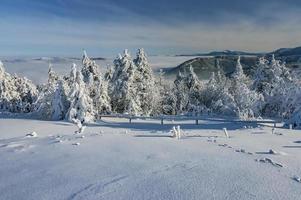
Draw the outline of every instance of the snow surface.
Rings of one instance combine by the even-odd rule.
[[[218,121],[199,121],[199,125],[193,125],[195,121],[169,121],[164,125],[160,125],[160,121],[148,120],[132,120],[131,124],[125,119],[104,118],[104,120],[97,123],[88,125],[83,134],[73,134],[79,128],[74,124],[65,122],[43,121],[24,119],[0,119],[0,199],[97,199],[236,199],[300,199],[301,191],[301,184],[297,181],[301,174],[301,138],[300,131],[277,128],[274,135],[270,124],[261,128],[255,123],[233,123]],[[176,125],[180,125],[183,137],[179,140],[171,137],[170,129]],[[26,135],[33,132],[37,133],[37,137],[26,137]],[[229,139],[224,136],[223,128],[227,128]],[[269,154],[270,149],[280,154]],[[275,165],[271,163],[277,163],[284,166]],[[269,159],[273,162],[263,162]]]

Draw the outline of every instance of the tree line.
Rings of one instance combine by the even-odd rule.
[[[272,56],[268,61],[265,57],[259,58],[253,76],[246,76],[238,57],[235,71],[227,77],[217,62],[218,73],[213,73],[208,81],[199,80],[191,65],[188,70],[180,71],[174,81],[167,80],[162,69],[158,74],[154,74],[148,62],[146,54],[143,49],[138,49],[136,56],[133,60],[130,53],[126,50],[115,58],[112,66],[107,69],[105,73],[100,73],[99,67],[93,59],[89,58],[85,51],[82,60],[82,65],[79,69],[74,63],[71,67],[70,74],[62,76],[56,73],[50,64],[48,74],[48,82],[37,86],[27,79],[6,73],[2,62],[0,60],[0,108],[1,112],[26,113],[39,119],[56,120],[69,120],[78,119],[84,122],[90,122],[99,119],[101,115],[114,113],[144,116],[173,115],[189,115],[194,116],[215,114],[225,116],[231,116],[246,119],[265,117],[279,118],[296,126],[301,126],[300,85],[300,79],[286,67],[284,63]]]

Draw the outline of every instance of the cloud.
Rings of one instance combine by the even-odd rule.
[[[280,47],[295,46],[300,45],[301,29],[299,25],[301,21],[301,3],[292,0],[284,1],[271,0],[261,1],[257,0],[251,1],[238,0],[220,1],[216,0],[206,1],[197,1],[193,0],[187,1],[148,1],[132,0],[126,4],[122,1],[100,1],[67,0],[45,1],[38,0],[34,1],[25,1],[29,4],[21,11],[23,4],[14,9],[12,3],[2,7],[0,11],[5,10],[7,15],[9,9],[13,13],[0,18],[0,30],[1,55],[22,54],[47,56],[52,55],[80,55],[82,48],[86,48],[92,55],[105,56],[113,56],[125,48],[134,49],[142,46],[151,54],[167,54],[199,52],[222,49],[230,49],[254,51],[269,51]],[[17,14],[18,10],[23,15]]]

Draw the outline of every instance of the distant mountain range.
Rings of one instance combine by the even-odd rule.
[[[5,59],[1,60],[4,62],[11,63],[16,63],[33,62],[45,62],[54,64],[59,63],[71,63],[75,61],[80,61],[81,59],[82,58],[70,57],[36,57],[34,58],[15,58]],[[101,57],[93,57],[90,59],[95,60],[106,60],[105,58]]]
[[[265,54],[266,53],[255,53],[249,52],[237,51],[225,50],[223,51],[214,51],[207,53],[201,53],[189,54],[185,54],[175,55],[178,56],[236,56],[240,55],[249,56],[257,56]]]
[[[186,54],[180,54],[175,56],[239,56],[237,55],[246,56],[259,56],[275,54],[275,56],[281,57],[284,56],[301,56],[301,47],[296,47],[294,48],[281,48],[271,52],[260,52],[262,53],[254,52],[236,51],[229,50],[219,51],[213,51],[208,53],[204,53]]]
[[[239,51],[233,51],[229,50],[221,51],[216,51],[208,53],[203,53],[180,55],[175,56],[190,56],[197,57],[184,62],[176,67],[168,69],[165,72],[167,77],[171,77],[173,78],[177,75],[179,71],[183,71],[187,70],[191,64],[200,79],[208,79],[212,72],[218,72],[218,62],[220,67],[224,71],[226,75],[230,75],[234,71],[236,64],[237,57],[240,55],[241,57],[241,63],[246,74],[251,75],[254,71],[259,57],[264,56],[270,59],[273,53],[276,58],[286,63],[287,67],[291,69],[296,71],[301,72],[301,47],[297,47],[295,48],[282,48],[271,52],[265,53],[254,53]]]

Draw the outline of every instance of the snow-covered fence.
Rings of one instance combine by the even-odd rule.
[[[159,120],[161,125],[167,124],[163,122],[166,121],[192,121],[196,122],[193,124],[198,125],[200,125],[200,121],[204,120],[208,121],[207,120],[219,122],[225,122],[246,123],[254,123],[269,124],[274,127],[278,127],[277,126],[278,123],[282,123],[282,121],[278,120],[242,120],[235,118],[229,118],[227,119],[209,116],[184,116],[179,115],[177,116],[173,115],[155,116],[136,116],[124,114],[114,114],[110,115],[102,115],[99,117],[100,119],[107,118],[121,118],[128,119],[129,123],[133,123],[133,120]]]

